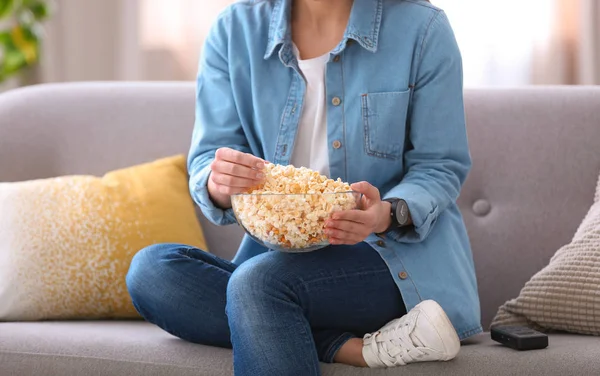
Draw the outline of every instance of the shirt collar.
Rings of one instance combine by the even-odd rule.
[[[383,5],[383,0],[355,0],[352,9],[348,25],[345,32],[343,39],[340,43],[331,53],[337,54],[345,48],[348,40],[352,39],[359,43],[363,48],[371,52],[377,52],[379,32],[381,24]],[[268,42],[264,58],[266,59],[270,58],[278,47],[284,44],[291,44],[291,27],[290,23],[291,15],[292,0],[275,0],[270,23]]]

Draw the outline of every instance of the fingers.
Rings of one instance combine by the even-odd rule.
[[[346,211],[342,211],[334,212],[331,216],[331,220],[329,220],[333,222],[338,221],[349,221],[358,223],[363,224],[368,222],[370,218],[369,214],[365,211],[359,210],[348,210]]]
[[[372,233],[376,223],[376,216],[373,209],[364,211],[360,210],[352,210],[336,212],[332,214],[331,218],[326,222],[325,233],[328,237],[331,244],[338,245],[344,244],[347,245],[353,245],[362,242]]]
[[[329,243],[333,245],[352,245],[357,244],[363,241],[367,236],[363,237],[356,233],[348,232],[340,230],[330,229],[325,231],[327,235]]]
[[[218,192],[224,195],[232,195],[245,192],[250,188],[254,187],[261,183],[264,178],[263,170],[265,166],[265,161],[252,155],[228,148],[221,148],[216,151],[215,158],[211,165],[211,173],[210,178],[216,187]]]
[[[358,182],[360,183],[355,183],[351,185],[351,189],[364,195],[369,201],[373,202],[377,202],[381,200],[380,193],[378,189],[372,185],[367,182]]]
[[[367,238],[371,232],[370,225],[363,222],[369,222],[364,216],[364,212],[356,211],[345,211],[347,212],[334,213],[337,214],[338,219],[330,219],[326,224],[325,233],[328,237],[330,243],[335,245],[344,244],[352,245],[360,242]],[[350,219],[339,219],[340,216]]]
[[[211,174],[211,178],[215,184],[220,185],[228,186],[233,188],[237,188],[246,189],[255,186],[260,182],[258,180],[250,179],[219,173],[215,173]]]
[[[215,158],[217,160],[226,161],[235,164],[245,166],[249,168],[263,169],[265,165],[265,161],[261,159],[250,154],[241,152],[230,148],[221,148],[216,151]]]
[[[215,183],[217,188],[218,192],[223,195],[230,196],[241,193],[245,193],[246,192],[248,188],[243,188],[233,187],[225,185],[219,185]]]
[[[260,184],[260,180],[243,178],[217,172],[212,172],[210,175],[210,179],[216,187],[218,192],[224,195],[230,196],[235,194],[247,192],[249,189],[254,187]]]
[[[343,232],[351,234],[356,234],[361,238],[364,234],[365,239],[369,234],[368,228],[367,230],[364,224],[354,222],[346,221],[332,221],[327,224],[325,232],[332,236],[337,237],[339,232]]]
[[[213,173],[222,174],[234,177],[257,182],[263,179],[264,175],[262,172],[252,168],[245,165],[237,164],[228,161],[216,159],[211,165],[211,169]]]

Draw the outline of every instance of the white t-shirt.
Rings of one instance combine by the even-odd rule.
[[[304,103],[300,120],[299,127],[290,163],[296,167],[304,167],[312,169],[324,175],[329,176],[329,163],[327,133],[326,92],[325,78],[326,70],[326,66],[329,59],[329,53],[322,56],[306,60],[298,60],[299,67],[306,80],[307,88],[304,99]],[[299,55],[298,50],[294,48],[297,58]]]

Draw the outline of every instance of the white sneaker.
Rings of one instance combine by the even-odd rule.
[[[457,334],[447,315],[437,302],[430,300],[421,302],[406,315],[387,324],[375,333],[365,335],[362,353],[367,365],[372,368],[394,367],[416,362],[437,361],[447,361],[455,358],[460,349],[460,342]]]

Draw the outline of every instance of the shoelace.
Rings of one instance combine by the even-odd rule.
[[[384,364],[389,367],[400,365],[404,365],[420,357],[425,354],[421,349],[417,348],[410,337],[410,335],[413,331],[415,326],[415,321],[406,316],[407,320],[403,320],[393,327],[384,329],[384,331],[374,334],[374,340],[372,344],[379,355],[379,357]]]

